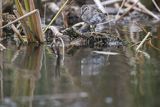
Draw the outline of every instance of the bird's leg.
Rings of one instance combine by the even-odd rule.
[[[82,33],[90,32],[91,30],[90,29],[90,25],[87,23],[86,23],[78,30]]]
[[[95,32],[96,25],[90,25],[90,30],[91,32]]]

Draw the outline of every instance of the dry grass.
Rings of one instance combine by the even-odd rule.
[[[44,37],[42,36],[44,36],[42,31],[41,22],[40,15],[37,9],[37,13],[36,11],[34,15],[33,13],[29,18],[25,19],[23,19],[20,21],[23,27],[23,29],[25,33],[26,36],[27,34],[28,42],[35,42],[39,41],[37,42],[42,43],[44,42]],[[30,12],[35,10],[35,8],[34,1],[32,0],[26,0],[24,1],[25,7],[26,8],[22,7],[22,6],[19,0],[15,0],[15,2],[18,14],[17,13],[17,17],[20,17],[25,15],[27,13],[25,12]]]

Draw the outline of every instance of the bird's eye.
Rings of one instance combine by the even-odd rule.
[[[85,11],[89,10],[89,7],[87,6],[82,10]]]
[[[81,15],[85,13],[83,12],[85,12],[90,9],[89,8],[87,5],[83,5],[85,6],[82,6],[81,11]]]

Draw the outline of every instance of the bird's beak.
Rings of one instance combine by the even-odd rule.
[[[80,16],[81,18],[82,16],[87,9],[87,8],[83,10]]]

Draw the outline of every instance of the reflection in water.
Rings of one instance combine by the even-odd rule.
[[[4,96],[3,93],[3,66],[4,68],[3,61],[3,53],[0,53],[0,60],[1,58],[0,63],[0,98],[2,101]]]
[[[146,59],[142,56],[135,58],[136,56],[132,50],[121,48],[104,49],[104,51],[110,51],[119,53],[119,55],[115,56],[97,55],[99,54],[92,53],[92,49],[84,48],[77,50],[75,54],[71,55],[65,55],[64,65],[61,64],[61,57],[57,57],[51,53],[47,48],[43,46],[31,46],[21,47],[21,49],[17,51],[14,47],[8,48],[4,53],[0,53],[0,65],[1,77],[0,81],[1,85],[1,97],[4,99],[1,99],[0,106],[8,107],[53,107],[51,106],[58,107],[106,107],[110,106],[119,107],[134,107],[159,106],[159,102],[156,100],[160,97],[158,93],[159,85],[159,71],[160,69],[158,65],[160,64],[159,55],[157,51],[149,51],[152,59]]]
[[[43,46],[34,46],[30,45],[30,46],[25,47],[21,50],[20,51],[16,58],[13,62],[13,64],[16,69],[17,70],[13,73],[14,79],[13,77],[12,93],[11,93],[13,98],[15,99],[18,96],[30,96],[30,99],[28,105],[30,107],[32,107],[32,103],[34,95],[35,88],[36,84],[36,82],[41,76],[40,72],[42,67],[43,53]],[[22,86],[23,83],[23,88]]]
[[[36,82],[40,77],[40,71],[42,66],[43,54],[43,46],[26,46],[28,47],[24,47],[20,50],[18,50],[11,60],[12,61],[9,67],[13,67],[14,68],[9,68],[5,69],[8,74],[12,74],[9,76],[11,76],[9,80],[11,83],[8,88],[10,88],[9,95],[10,96],[14,99],[18,96],[31,96],[28,105],[30,107],[32,107],[32,101],[33,99]],[[7,100],[7,102],[9,101],[10,103],[10,100]],[[7,99],[3,100],[6,101],[6,100]],[[9,49],[8,52],[9,54]],[[3,57],[2,59],[4,59]]]
[[[97,55],[99,54],[95,55],[91,55],[86,58],[83,58],[81,61],[81,75],[84,76],[97,75],[101,72],[100,68],[103,66],[104,66],[106,59],[107,58],[101,55]]]
[[[55,72],[54,76],[55,74],[55,78],[60,77],[60,74],[61,70],[60,72],[61,66],[61,57],[59,55],[57,58],[56,56],[55,64],[56,62],[55,67],[54,74]]]
[[[17,70],[21,71],[26,72],[28,73],[29,71],[32,75],[33,72],[33,74],[37,79],[40,78],[40,71],[42,66],[43,54],[43,46],[34,46],[30,45],[26,47],[25,47],[18,52],[18,55],[15,56],[17,56],[15,60],[12,60],[14,65],[17,69]]]
[[[62,58],[57,56],[50,52],[48,48],[42,45],[40,46],[33,45],[27,46],[23,46],[18,51],[15,45],[8,45],[7,50],[2,53],[1,51],[0,54],[0,107],[160,107],[160,101],[159,103],[160,93],[159,89],[160,83],[160,78],[159,80],[160,72],[160,52],[156,49],[148,47],[145,45],[141,48],[143,52],[150,54],[150,59],[145,57],[144,54],[137,55],[133,49],[123,47],[115,48],[114,47],[102,49],[104,51],[109,51],[119,53],[119,55],[115,56],[110,56],[94,54],[92,53],[93,49],[88,48],[72,49],[65,55],[65,59],[62,65]],[[123,32],[124,37],[129,41],[136,43],[145,35],[135,21],[132,21],[129,26],[129,31]],[[160,42],[156,39],[152,39],[152,42],[155,47],[160,48]],[[159,34],[157,34],[156,38],[159,38]]]
[[[130,94],[129,93],[129,87],[128,83],[129,79],[129,66],[126,62],[127,58],[124,56],[110,56],[108,59],[108,56],[102,55],[97,55],[92,53],[91,50],[86,49],[82,49],[78,52],[67,61],[67,65],[70,72],[73,76],[79,76],[79,80],[75,80],[77,84],[81,84],[80,85],[79,87],[86,91],[89,95],[88,99],[88,103],[87,107],[99,107],[108,106],[108,103],[113,106],[116,105],[116,107],[119,107],[128,106],[130,102],[129,99]],[[120,51],[117,52],[123,54],[125,54]],[[113,49],[112,49],[111,51],[117,51]]]

